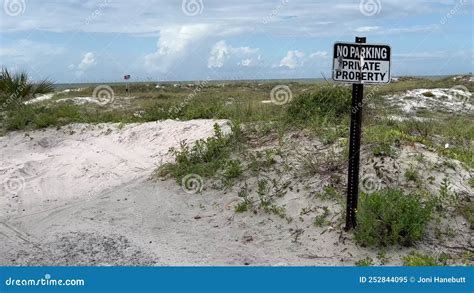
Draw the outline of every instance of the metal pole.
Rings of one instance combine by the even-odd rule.
[[[349,162],[348,171],[347,200],[346,213],[346,225],[345,230],[349,230],[356,227],[356,213],[358,201],[358,194],[359,174],[360,152],[362,117],[363,86],[361,83],[354,83],[352,87],[351,120],[350,129]],[[362,44],[366,42],[366,37],[356,37],[354,42]]]

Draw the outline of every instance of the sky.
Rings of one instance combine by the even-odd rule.
[[[331,76],[333,47],[335,42],[353,42],[356,36],[367,36],[367,43],[388,44],[392,49],[391,75],[447,75],[474,72],[473,25],[473,0],[343,0],[339,1],[295,0],[181,0],[1,0],[3,5],[0,14],[0,65],[12,71],[27,71],[35,81],[47,78],[59,83],[108,82],[120,81],[126,73],[135,81],[223,80],[264,79],[318,78]]]

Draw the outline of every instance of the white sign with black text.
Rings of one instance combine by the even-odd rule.
[[[387,45],[382,45],[359,43],[335,43],[334,48],[333,71],[332,76],[333,80],[338,82],[370,84],[389,83],[391,79],[390,74],[390,70],[391,48]]]

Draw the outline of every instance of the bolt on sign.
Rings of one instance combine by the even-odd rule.
[[[352,43],[334,43],[333,75],[332,76],[334,81],[350,83],[376,84],[381,83],[389,83],[391,79],[390,74],[390,68],[391,48],[387,45]]]

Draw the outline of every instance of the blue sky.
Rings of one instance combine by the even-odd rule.
[[[104,82],[119,81],[124,74],[130,74],[135,81],[226,79],[316,78],[322,75],[330,76],[333,43],[337,41],[353,41],[355,36],[366,36],[369,43],[384,43],[392,46],[392,75],[443,75],[472,72],[474,67],[473,34],[473,0],[356,0],[352,1],[262,0],[258,1],[192,0],[146,1],[110,0],[3,0],[0,22],[0,65],[14,71],[26,69],[34,79],[49,78],[57,82]]]

